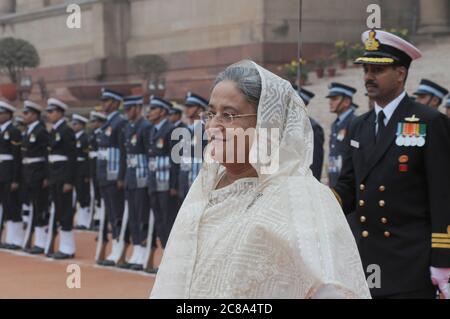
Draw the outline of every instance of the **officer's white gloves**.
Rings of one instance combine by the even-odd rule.
[[[439,287],[439,289],[444,296],[445,299],[450,299],[450,294],[448,286],[450,275],[450,268],[440,268],[432,267],[431,265],[430,269],[431,275],[431,279],[433,284]]]

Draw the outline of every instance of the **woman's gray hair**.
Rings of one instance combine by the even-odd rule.
[[[218,75],[215,80],[214,87],[218,84],[223,81],[231,81],[235,83],[237,87],[245,96],[248,102],[256,106],[257,107],[259,103],[260,98],[262,89],[262,82],[258,70],[254,67],[238,65],[231,65]]]

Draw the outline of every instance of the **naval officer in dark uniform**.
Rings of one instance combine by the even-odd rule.
[[[41,120],[42,107],[34,102],[28,100],[24,102],[23,116],[24,122],[27,126],[22,139],[22,164],[23,190],[29,199],[31,208],[29,212],[27,227],[24,242],[24,247],[25,251],[31,254],[43,254],[45,249],[47,236],[45,228],[48,222],[49,205],[48,168],[48,152],[50,136],[44,124]],[[31,244],[33,236],[34,233],[34,245]]]
[[[55,259],[65,259],[74,258],[76,249],[73,228],[74,205],[73,194],[76,176],[76,148],[75,133],[66,122],[64,117],[68,107],[66,104],[54,98],[48,99],[47,113],[48,119],[52,126],[50,137],[48,162],[49,160],[49,181],[51,197],[54,207],[54,221],[50,220],[48,232],[50,236],[55,235],[59,226],[59,248],[57,252],[52,254],[53,249],[52,240],[49,252],[49,256]]]
[[[75,184],[76,196],[76,200],[79,204],[79,208],[77,212],[77,218],[76,229],[86,230],[90,228],[91,221],[90,194],[90,178],[89,155],[89,142],[87,133],[85,132],[86,126],[89,120],[86,118],[78,114],[72,114],[72,128],[75,132],[76,144],[76,180]]]
[[[21,168],[21,132],[13,124],[13,115],[16,110],[16,108],[8,103],[0,101],[0,242],[4,223],[6,229],[5,244],[0,244],[0,248],[10,249],[14,250],[22,248],[24,236],[19,195],[19,187]]]
[[[450,174],[450,135],[447,117],[434,109],[412,101],[404,90],[410,63],[421,56],[420,51],[408,42],[388,32],[368,30],[362,36],[365,47],[364,55],[356,59],[355,63],[363,64],[365,85],[369,96],[375,103],[374,109],[360,116],[352,122],[344,142],[345,150],[342,171],[334,190],[346,213],[356,211],[361,228],[357,241],[362,262],[367,274],[372,296],[376,298],[435,298],[437,286],[448,299],[447,285],[450,275]]]

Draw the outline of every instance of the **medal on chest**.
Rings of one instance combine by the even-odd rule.
[[[30,143],[32,143],[36,142],[36,138],[34,134],[31,134],[29,139]]]
[[[346,135],[346,129],[341,129],[338,134],[337,136],[337,140],[339,141],[343,141]]]
[[[108,136],[111,136],[112,132],[112,127],[108,127],[106,131],[105,130],[105,134]]]
[[[81,142],[79,141],[77,141],[76,146],[77,148],[81,148]]]
[[[3,136],[5,140],[9,140],[10,138],[9,132],[6,131],[4,134],[4,136]]]
[[[55,141],[58,142],[61,140],[61,137],[59,133],[56,133],[55,136]]]
[[[164,140],[163,138],[159,138],[157,141],[156,146],[158,149],[162,149],[164,146]]]
[[[405,119],[406,122],[401,122],[397,124],[396,143],[397,146],[414,147],[424,147],[426,140],[425,141],[426,134],[426,124],[413,123],[419,121],[419,118],[416,118],[414,114],[413,116]]]
[[[131,144],[134,146],[136,146],[137,142],[137,136],[138,135],[134,134],[131,139]]]

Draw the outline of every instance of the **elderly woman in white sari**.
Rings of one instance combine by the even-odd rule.
[[[180,210],[170,236],[150,298],[370,298],[369,292],[355,242],[342,210],[330,190],[315,179],[310,171],[313,149],[313,134],[304,104],[289,83],[251,61],[243,61],[229,67],[217,77],[211,96],[209,108],[204,116],[209,143],[205,151],[205,162]],[[239,136],[244,136],[245,143],[236,143]]]

